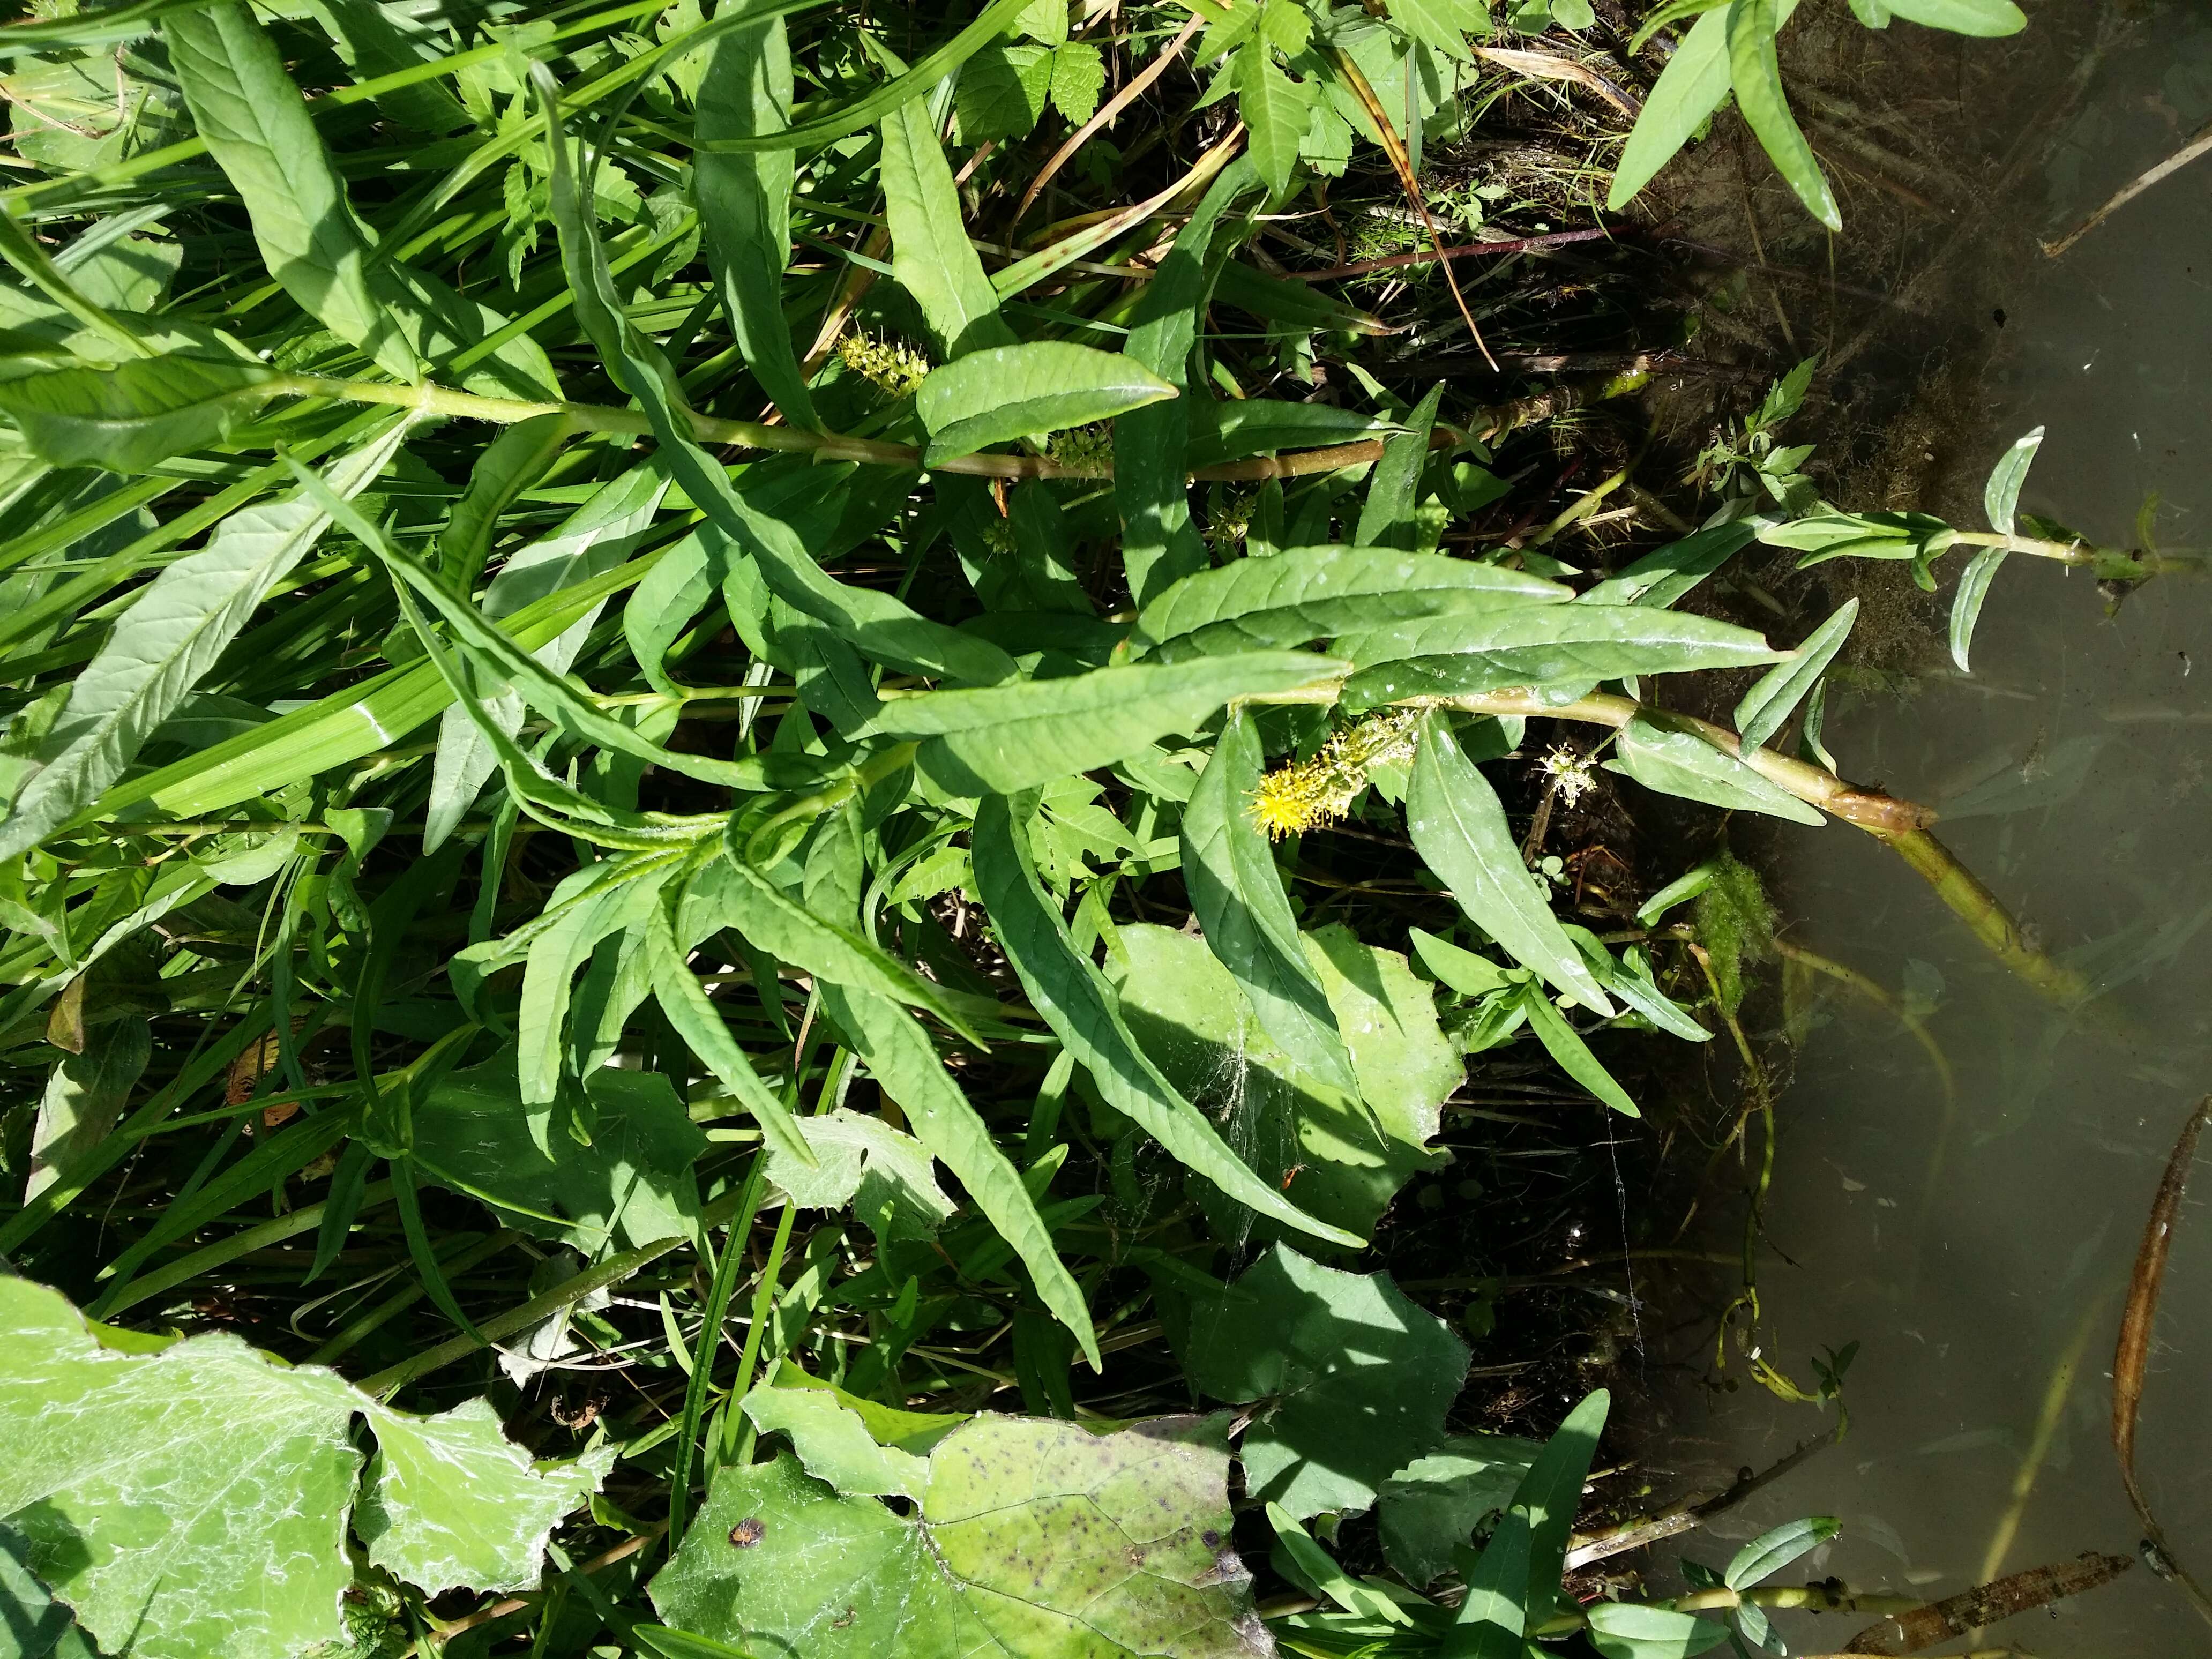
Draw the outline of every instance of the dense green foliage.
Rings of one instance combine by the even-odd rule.
[[[1453,1431],[1470,1356],[1459,1334],[1358,1255],[1407,1183],[1449,1161],[1438,1137],[1468,1055],[1525,1041],[1602,1113],[1639,1109],[1590,1038],[1616,1030],[1704,1041],[1733,1016],[1753,939],[1737,866],[1705,866],[1610,941],[1576,918],[1572,881],[1525,862],[1498,786],[1534,719],[1611,728],[1600,749],[1555,748],[1539,776],[1571,802],[1602,767],[1649,792],[1810,824],[1864,807],[1820,749],[1820,686],[1855,614],[1847,606],[1794,651],[1679,604],[1749,545],[1915,562],[1975,544],[1954,649],[2014,537],[2026,440],[1991,482],[1990,536],[1820,504],[1773,434],[1806,390],[1794,375],[1715,460],[1707,525],[1596,580],[1527,538],[1454,533],[1515,485],[1499,450],[1536,410],[1402,401],[1357,367],[1385,324],[1266,254],[1261,231],[1328,182],[1460,137],[1490,31],[1589,28],[1580,0],[1489,16],[1470,0],[1101,8],[1040,0],[873,18],[817,0],[429,8],[358,0],[146,0],[8,30],[19,181],[0,195],[0,496],[3,496],[0,1034],[10,1070],[0,1310],[0,1601],[20,1651],[272,1658],[405,1649],[793,1654],[1522,1652],[1534,1635],[1639,1659],[1701,1651],[1730,1628],[1662,1607],[1558,1605],[1569,1535],[1606,1408],[1594,1395],[1548,1445]],[[1621,200],[1734,93],[1814,210],[1834,210],[1775,79],[1774,0],[1666,5],[1650,24],[1695,18],[1629,143]],[[1729,732],[1665,712],[1654,677],[1761,670]],[[1827,1535],[1810,1523],[1747,1550],[1708,1601],[1762,1639],[1749,1587]],[[1993,33],[2020,21],[2003,0],[1854,0],[1861,17]],[[1313,1603],[1262,1621],[1230,1535],[1265,1512],[1277,1571]],[[1373,1507],[1395,1581],[1348,1576],[1307,1532]],[[1049,162],[1054,143],[1154,68],[1146,100]]]

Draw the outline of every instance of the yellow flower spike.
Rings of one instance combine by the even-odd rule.
[[[1275,840],[1346,816],[1374,768],[1411,759],[1419,717],[1413,711],[1389,711],[1340,732],[1311,758],[1279,768],[1262,778],[1249,797],[1249,809],[1254,823]]]
[[[933,368],[927,357],[909,345],[890,343],[856,331],[840,338],[838,355],[845,368],[894,397],[911,396]]]

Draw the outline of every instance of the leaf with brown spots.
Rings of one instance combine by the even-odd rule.
[[[1057,1420],[982,1415],[957,1427],[932,1450],[909,1514],[813,1478],[796,1455],[721,1471],[702,1513],[650,1592],[667,1624],[750,1653],[803,1654],[806,1659],[873,1659],[881,1655],[1024,1656],[1081,1653],[1088,1659],[1255,1659],[1273,1650],[1253,1607],[1248,1571],[1229,1545],[1228,1454],[1217,1425],[1195,1419],[1165,1419],[1104,1436]]]

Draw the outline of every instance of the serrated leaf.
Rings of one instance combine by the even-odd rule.
[[[1835,199],[1811,148],[1790,112],[1781,82],[1775,37],[1785,19],[1778,0],[1734,0],[1726,15],[1730,80],[1744,117],[1782,175],[1813,216],[1831,231],[1841,230],[1841,220]]]
[[[1056,52],[1042,45],[1020,44],[985,48],[969,61],[957,84],[956,100],[962,141],[968,144],[1027,137],[1042,116],[1054,88]]]
[[[35,754],[39,769],[21,789],[0,831],[0,859],[14,859],[90,806],[121,776],[143,744],[216,664],[273,587],[313,549],[331,521],[326,512],[301,492],[235,513],[223,521],[207,546],[168,565],[134,598],[73,686],[62,714]],[[384,470],[407,434],[404,423],[396,422],[380,437],[333,465],[326,483],[341,499],[356,495]]]
[[[1208,947],[1243,990],[1262,1026],[1297,1066],[1318,1080],[1357,1100],[1360,1087],[1319,975],[1304,957],[1297,923],[1267,838],[1251,818],[1249,799],[1262,776],[1263,756],[1256,727],[1249,714],[1232,710],[1184,813],[1181,828],[1182,878]]]
[[[1313,97],[1311,88],[1288,76],[1275,64],[1273,46],[1257,33],[1239,46],[1235,70],[1239,112],[1247,127],[1249,149],[1259,176],[1273,194],[1281,195],[1287,188],[1298,159],[1299,143],[1310,123]]]
[[[227,1334],[199,1335],[139,1355],[107,1347],[60,1294],[22,1279],[0,1279],[0,1427],[10,1450],[0,1465],[0,1515],[27,1542],[29,1564],[106,1651],[183,1659],[218,1652],[240,1659],[284,1659],[347,1634],[340,1599],[355,1576],[343,1541],[362,1457],[347,1434],[354,1416],[365,1415],[384,1455],[361,1513],[374,1550],[396,1566],[486,1589],[536,1583],[545,1533],[599,1480],[611,1457],[534,1468],[483,1403],[428,1419],[388,1410],[328,1370],[283,1365]],[[425,1476],[458,1457],[470,1475],[441,1492]]]
[[[1329,659],[1295,653],[1254,653],[1169,665],[1140,664],[977,690],[939,691],[888,702],[871,724],[876,734],[921,742],[917,763],[952,793],[965,796],[1013,793],[1066,775],[1108,765],[1142,750],[1163,735],[1190,730],[1237,696],[1265,696],[1326,681],[1341,667]]]
[[[950,1074],[921,1024],[896,1004],[883,997],[829,983],[821,988],[823,1008],[889,1096],[901,1106],[916,1138],[957,1177],[972,1201],[1028,1270],[1041,1300],[1073,1335],[1096,1370],[1099,1364],[1097,1335],[1082,1290],[1057,1254],[1049,1232],[1018,1172],[991,1136],[988,1127]]]
[[[755,1386],[741,1403],[743,1410],[762,1432],[784,1434],[807,1474],[845,1495],[901,1496],[920,1502],[927,1498],[929,1482],[929,1459],[895,1447],[878,1444],[860,1417],[829,1390],[781,1388],[765,1381]]]
[[[943,356],[949,360],[970,351],[1013,343],[1014,335],[1000,313],[998,298],[965,232],[962,204],[926,100],[914,99],[884,117],[879,175],[884,193],[886,222],[891,236],[894,279],[912,296]]]
[[[1177,395],[1176,388],[1129,356],[1064,342],[1040,342],[1000,346],[969,352],[929,374],[915,393],[915,409],[931,438],[924,459],[937,465],[998,443],[1103,421]]]
[[[1433,47],[1449,58],[1462,63],[1472,62],[1474,58],[1464,37],[1468,33],[1488,34],[1491,25],[1484,6],[1471,0],[1390,0],[1389,13],[1392,21],[1414,39]]]
[[[1079,1650],[1109,1659],[1172,1652],[1181,1659],[1259,1659],[1271,1645],[1251,1607],[1249,1577],[1230,1546],[1226,1451],[1177,1419],[1097,1437],[1073,1424],[983,1415],[956,1430],[930,1453],[926,1492],[909,1516],[809,1477],[793,1455],[723,1472],[684,1545],[651,1587],[663,1619],[753,1652],[805,1652],[810,1659],[867,1659],[894,1653],[1019,1656]]]
[[[1347,1096],[1315,1079],[1276,1044],[1254,1016],[1250,1003],[1203,941],[1176,930],[1127,923],[1116,929],[1120,950],[1111,969],[1124,1019],[1146,1054],[1182,1095],[1217,1120],[1248,1164],[1310,1214],[1355,1233],[1369,1232],[1405,1182],[1443,1161],[1430,1143],[1438,1133],[1443,1104],[1464,1079],[1464,1066],[1437,1022],[1431,993],[1395,952],[1368,946],[1341,925],[1300,936],[1300,952],[1317,975],[1350,1054],[1359,1091]],[[1195,1194],[1218,1237],[1280,1237],[1280,1225],[1200,1186]]]
[[[93,465],[125,475],[141,473],[174,455],[220,442],[240,416],[266,399],[269,370],[248,362],[169,355],[125,360],[108,368],[67,368],[0,382],[0,407],[15,421],[32,453],[58,466]]]
[[[1984,500],[1985,512],[1991,529],[2001,535],[2013,535],[2018,502],[2027,477],[2044,438],[2045,428],[2039,425],[2015,441],[1995,465],[1985,484]]]
[[[1600,1601],[1587,1610],[1591,1644],[1607,1659],[1690,1659],[1728,1639],[1726,1625],[1662,1608]]]
[[[1839,1534],[1842,1523],[1828,1517],[1807,1517],[1790,1522],[1765,1532],[1743,1547],[1732,1559],[1722,1577],[1727,1588],[1739,1591],[1759,1583]]]
[[[1382,1481],[1442,1441],[1444,1414],[1465,1380],[1468,1352],[1444,1324],[1409,1301],[1385,1273],[1357,1275],[1322,1266],[1279,1244],[1235,1281],[1233,1295],[1193,1301],[1183,1358],[1193,1383],[1209,1397],[1235,1405],[1269,1399],[1274,1407],[1249,1427],[1240,1447],[1249,1490],[1300,1519],[1328,1510],[1357,1512],[1370,1506]]]
[[[1545,894],[1523,862],[1494,790],[1452,738],[1443,718],[1428,718],[1416,755],[1407,802],[1407,825],[1416,849],[1472,921],[1513,957],[1595,1012],[1609,1015],[1613,1010],[1550,909]]]
[[[1741,760],[1725,752],[1692,732],[1662,726],[1640,713],[1619,731],[1614,758],[1605,763],[1607,769],[1620,773],[1656,791],[1729,810],[1753,811],[1818,828],[1826,821],[1820,810],[1783,790]]]
[[[1858,600],[1853,598],[1839,607],[1798,646],[1795,658],[1777,666],[1759,680],[1737,704],[1734,714],[1742,747],[1747,750],[1762,746],[1811,692],[1845,642],[1857,614]]]
[[[826,1115],[796,1119],[797,1128],[815,1157],[812,1169],[769,1147],[769,1177],[796,1206],[839,1211],[849,1206],[878,1237],[919,1238],[931,1237],[955,1208],[938,1184],[931,1155],[919,1142],[877,1117],[840,1108]]]
[[[433,1594],[460,1587],[501,1593],[536,1589],[546,1545],[555,1527],[597,1489],[615,1462],[617,1445],[606,1443],[572,1462],[537,1468],[525,1449],[507,1439],[489,1401],[478,1397],[436,1417],[422,1418],[376,1408],[368,1413],[379,1443],[354,1522],[372,1564]]]
[[[1234,1200],[1291,1226],[1340,1244],[1358,1245],[1358,1236],[1316,1221],[1250,1169],[1225,1142],[1210,1121],[1171,1085],[1138,1046],[1103,976],[1076,945],[1036,874],[1025,834],[1005,797],[994,795],[981,803],[973,830],[976,882],[1006,955],[1036,1010],[1097,1085],[1106,1103],[1132,1120],[1185,1166]]]
[[[1453,696],[1527,686],[1589,687],[1607,678],[1770,664],[1782,657],[1756,632],[1710,618],[1648,606],[1577,604],[1503,607],[1414,621],[1342,635],[1331,648],[1356,665],[1342,692],[1346,709],[1356,711],[1417,696]]]
[[[1133,652],[1171,662],[1206,653],[1272,648],[1441,615],[1486,615],[1518,604],[1553,604],[1574,598],[1571,592],[1534,575],[1446,556],[1335,544],[1288,549],[1268,557],[1248,557],[1183,578],[1138,613]]]
[[[1053,105],[1069,124],[1079,126],[1090,119],[1097,109],[1105,82],[1105,65],[1098,46],[1086,41],[1066,41],[1054,51],[1050,90]]]

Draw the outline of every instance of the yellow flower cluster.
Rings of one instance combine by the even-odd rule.
[[[845,335],[837,344],[840,359],[848,370],[866,379],[892,397],[911,396],[933,368],[927,356],[910,346],[856,331]]]
[[[1310,758],[1280,767],[1263,778],[1249,796],[1249,810],[1255,823],[1274,840],[1342,817],[1378,765],[1405,763],[1412,759],[1418,737],[1419,713],[1392,709],[1341,731]]]

